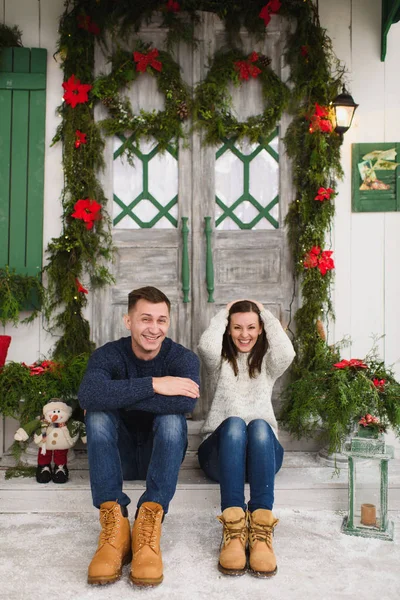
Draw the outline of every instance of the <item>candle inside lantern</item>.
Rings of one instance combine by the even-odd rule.
[[[375,505],[366,503],[361,505],[361,524],[368,526],[376,526],[376,509]]]

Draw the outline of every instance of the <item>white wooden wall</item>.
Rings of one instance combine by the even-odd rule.
[[[347,64],[349,89],[359,106],[351,129],[345,134],[342,155],[342,162],[345,175],[338,188],[333,243],[336,271],[333,296],[336,313],[336,322],[331,327],[331,339],[337,341],[349,335],[353,343],[346,357],[363,357],[372,347],[372,336],[384,336],[378,343],[379,353],[388,365],[393,364],[396,374],[400,378],[400,320],[398,314],[400,290],[400,213],[351,213],[351,144],[365,142],[400,142],[400,80],[398,76],[398,58],[400,50],[400,24],[394,24],[389,32],[386,62],[380,62],[381,3],[374,0],[319,0],[321,23],[327,30],[333,42],[335,53]]]
[[[336,266],[336,277],[333,297],[336,313],[336,322],[330,326],[330,341],[337,341],[348,335],[352,338],[352,346],[344,357],[362,357],[371,348],[373,335],[386,336],[379,341],[379,352],[388,364],[393,364],[400,378],[400,321],[397,310],[400,293],[400,213],[377,213],[351,214],[351,144],[361,142],[400,142],[400,121],[399,117],[400,81],[398,74],[398,57],[400,53],[400,23],[393,25],[389,33],[386,62],[380,63],[381,3],[374,0],[319,0],[321,22],[333,41],[336,54],[346,63],[348,70],[348,87],[359,107],[351,130],[345,134],[342,157],[345,176],[338,188],[339,194],[336,199],[336,215],[332,241]],[[63,10],[64,0],[0,0],[0,21],[9,25],[17,24],[23,31],[23,45],[30,47],[45,47],[48,52],[48,70],[44,205],[44,249],[51,238],[59,235],[61,207],[59,199],[62,186],[61,146],[49,147],[58,122],[56,111],[62,96],[62,73],[53,57],[57,39],[58,19]],[[6,327],[2,332],[12,336],[8,359],[30,363],[48,353],[53,343],[39,319],[30,326]]]
[[[61,163],[61,145],[50,147],[51,141],[59,121],[55,108],[61,103],[63,93],[62,86],[62,71],[53,57],[56,47],[59,18],[63,11],[64,0],[0,0],[0,21],[10,26],[17,25],[23,31],[22,42],[25,47],[47,48],[47,76],[45,172],[44,195],[44,225],[43,246],[44,250],[52,237],[57,237],[61,230],[60,217],[62,213],[60,200],[63,178]],[[54,339],[45,331],[40,318],[30,325],[20,325],[16,328],[10,326],[0,327],[1,333],[11,335],[12,339],[7,360],[23,361],[29,364],[48,353],[54,343]],[[12,436],[16,428],[14,423],[9,419],[4,423],[0,416],[0,455],[12,442]]]

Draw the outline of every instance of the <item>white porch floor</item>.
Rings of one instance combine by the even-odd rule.
[[[146,590],[133,588],[128,582],[129,568],[125,569],[122,579],[109,587],[93,587],[86,584],[86,568],[96,547],[99,528],[97,510],[92,508],[86,460],[79,458],[71,464],[70,481],[65,485],[39,485],[33,480],[15,479],[4,481],[4,470],[0,471],[0,598],[6,600],[21,600],[26,598],[53,597],[59,600],[127,599],[144,593],[148,600],[168,599],[181,600],[224,599],[275,600],[335,600],[360,597],[369,600],[398,600],[400,587],[400,460],[391,461],[389,467],[390,492],[389,497],[390,518],[395,522],[395,542],[350,537],[341,533],[340,528],[347,506],[347,472],[343,468],[338,477],[333,476],[332,468],[321,466],[314,453],[287,452],[283,466],[276,480],[275,512],[280,521],[277,527],[274,544],[278,558],[278,574],[270,580],[257,579],[248,574],[238,578],[229,578],[220,574],[216,567],[221,528],[215,517],[219,512],[219,486],[206,480],[195,466],[194,455],[190,453],[181,472],[177,492],[163,526],[164,583],[159,587]],[[144,482],[128,482],[125,487],[132,500],[130,516],[134,515],[134,506],[144,487]]]

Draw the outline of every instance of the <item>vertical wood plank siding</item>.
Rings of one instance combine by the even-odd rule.
[[[1,264],[7,264],[22,274],[35,275],[42,265],[43,209],[45,117],[46,101],[46,75],[47,53],[45,49],[11,48],[2,51],[0,65],[0,206]]]

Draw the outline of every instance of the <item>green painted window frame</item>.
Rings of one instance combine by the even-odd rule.
[[[279,229],[279,222],[269,213],[275,205],[279,204],[279,193],[266,207],[262,206],[254,196],[250,192],[250,163],[260,152],[264,150],[279,164],[279,154],[269,145],[279,134],[278,126],[267,138],[260,139],[256,148],[250,155],[244,155],[237,147],[235,138],[230,139],[226,138],[222,139],[223,145],[216,152],[215,157],[217,161],[226,151],[230,150],[243,164],[243,190],[239,197],[228,207],[216,194],[215,199],[216,205],[222,210],[222,214],[214,220],[216,229],[228,216],[241,230],[252,230],[264,217],[275,229]],[[233,211],[245,201],[248,201],[255,207],[259,214],[249,223],[244,223]]]
[[[0,52],[0,241],[0,263],[16,270],[17,274],[34,276],[42,270],[43,244],[44,156],[45,150],[46,92],[47,50],[34,48],[7,48]]]
[[[166,205],[162,205],[150,192],[149,169],[149,164],[152,158],[161,152],[159,143],[147,154],[143,153],[138,146],[133,143],[134,136],[126,137],[122,134],[116,136],[122,143],[120,147],[113,153],[113,160],[120,159],[127,147],[136,159],[141,161],[143,169],[142,176],[142,192],[127,205],[114,193],[113,196],[113,201],[121,210],[117,216],[112,220],[115,227],[126,215],[130,218],[142,229],[147,229],[154,228],[157,223],[164,217],[169,221],[174,228],[178,228],[178,222],[176,218],[171,215],[169,211],[178,203],[178,194],[174,195]],[[158,212],[150,221],[144,222],[135,214],[134,209],[142,200],[148,200],[156,208]],[[165,150],[178,162],[178,150],[170,143]]]
[[[400,163],[400,143],[392,142],[387,143],[358,143],[352,145],[352,212],[389,212],[400,211],[400,166],[392,171],[377,170],[378,179],[382,180],[383,182],[391,185],[391,190],[359,190],[361,180],[358,168],[358,163],[362,161],[363,156],[375,150],[388,150],[392,148],[396,148],[396,161]]]

